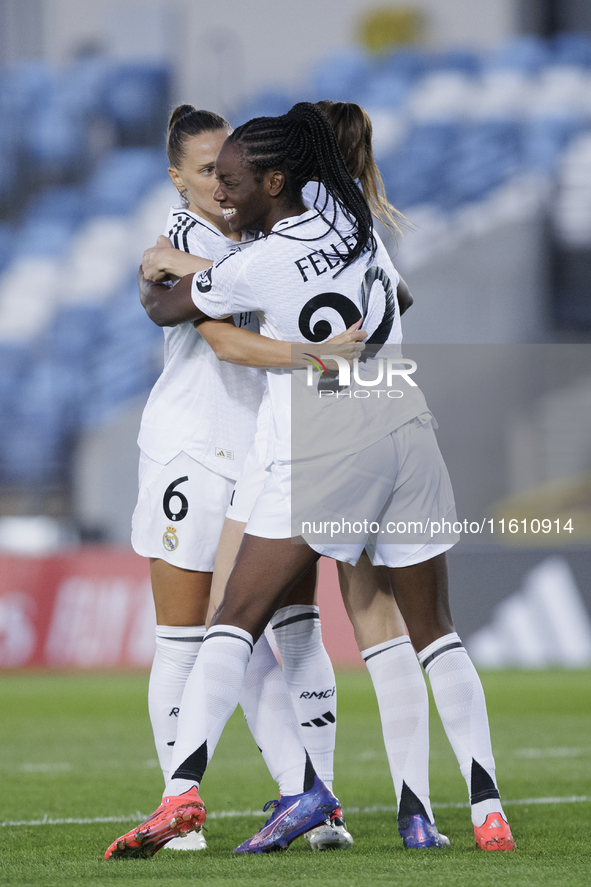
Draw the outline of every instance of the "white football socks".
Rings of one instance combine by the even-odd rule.
[[[483,824],[488,814],[492,812],[503,813],[495,778],[495,764],[492,752],[488,719],[484,694],[479,677],[458,635],[454,632],[440,638],[419,652],[419,658],[429,677],[435,702],[445,730],[467,784],[471,803],[473,824],[479,826]]]
[[[200,782],[204,771],[213,753],[224,727],[238,704],[246,670],[253,647],[253,639],[249,633],[235,626],[213,625],[206,634],[198,657],[185,686],[171,766],[170,775],[164,795],[179,795]]]
[[[236,626],[216,624],[207,631],[199,656],[185,685],[171,767],[171,773],[164,795],[178,795],[199,784],[225,725],[241,698],[253,647],[252,635]],[[263,643],[255,659],[255,667],[260,675],[270,680],[268,691],[263,687],[257,695],[242,700],[249,711],[255,737],[265,756],[279,772],[281,793],[287,796],[303,792],[309,773],[306,751],[300,738],[288,691],[280,669],[269,668],[268,654]],[[258,678],[253,674],[252,682],[248,680],[247,697]],[[285,756],[283,763],[278,763],[277,752]],[[261,710],[255,715],[252,710],[258,703]]]
[[[334,777],[334,754],[336,730],[336,685],[333,667],[323,644],[318,607],[311,605],[292,605],[278,610],[270,620],[282,661],[282,668],[296,714],[302,738],[318,776],[331,790]]]
[[[201,645],[206,630],[204,626],[176,626],[156,625],[156,650],[150,675],[148,698],[149,713],[158,757],[165,781],[168,777],[177,730],[181,700],[185,684],[192,669]]]
[[[264,633],[255,645],[246,673],[240,701],[247,723],[273,778],[278,783],[281,795],[292,795],[302,792],[302,778],[306,765],[306,750],[302,743],[297,720],[284,676]]]
[[[362,650],[361,654],[370,673],[378,701],[385,745],[401,817],[406,813],[402,810],[403,784],[408,788],[404,795],[408,802],[408,790],[413,793],[422,805],[430,822],[434,821],[429,796],[429,706],[427,689],[420,665],[408,636],[404,635]],[[419,812],[420,808],[413,802],[410,808],[410,814]]]

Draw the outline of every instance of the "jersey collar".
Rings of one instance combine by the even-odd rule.
[[[281,232],[288,228],[298,225],[316,218],[320,215],[316,209],[310,209],[301,214],[283,219],[276,223],[272,228],[270,233],[274,233]]]

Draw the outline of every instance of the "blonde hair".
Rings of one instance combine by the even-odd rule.
[[[370,117],[362,107],[353,103],[323,100],[316,103],[317,107],[325,113],[334,131],[347,168],[352,177],[359,180],[362,190],[373,216],[381,221],[396,239],[402,232],[402,228],[410,225],[406,217],[391,204],[387,197],[382,178],[374,158],[372,143],[372,125]]]

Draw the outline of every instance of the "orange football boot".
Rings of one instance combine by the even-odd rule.
[[[508,851],[516,849],[514,840],[508,823],[500,813],[490,813],[482,826],[474,826],[474,830],[477,848],[486,851]]]
[[[141,824],[128,833],[122,836],[110,845],[105,854],[105,859],[126,858],[150,858],[172,839],[201,829],[206,819],[206,810],[195,786],[181,795],[165,797],[155,812]]]

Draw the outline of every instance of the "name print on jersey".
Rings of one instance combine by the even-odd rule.
[[[323,249],[315,250],[300,259],[294,261],[300,272],[304,282],[308,282],[309,278],[306,272],[312,271],[318,276],[336,268],[345,261],[348,253],[342,254],[335,244],[330,244],[331,248],[334,252],[326,251]],[[356,239],[354,235],[349,235],[341,239],[344,244],[352,249],[356,243]]]

